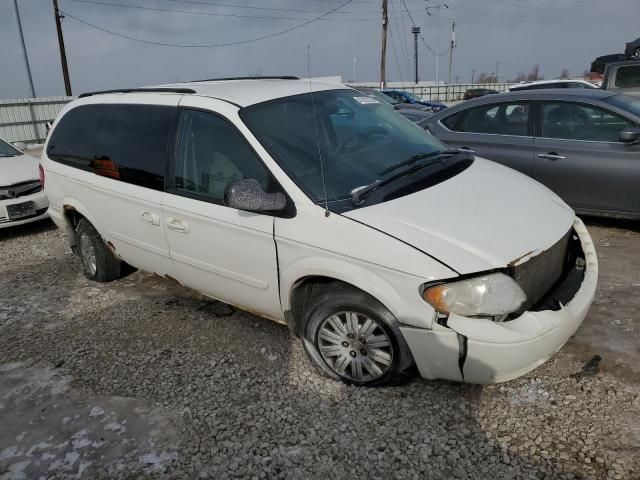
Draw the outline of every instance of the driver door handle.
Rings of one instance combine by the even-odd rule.
[[[565,156],[559,155],[555,152],[550,152],[546,154],[538,154],[538,158],[546,159],[549,160],[553,161],[562,160],[566,158]]]
[[[189,224],[179,219],[172,217],[167,217],[167,227],[170,229],[180,233],[189,233]]]
[[[157,214],[151,212],[145,211],[144,210],[141,214],[141,219],[146,222],[152,224],[150,225],[159,226],[160,224],[160,216]]]

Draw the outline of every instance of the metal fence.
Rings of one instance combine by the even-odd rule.
[[[514,85],[511,83],[453,84],[425,85],[396,82],[388,82],[385,88],[392,89],[396,89],[408,91],[426,100],[450,102],[454,102],[462,100],[465,92],[470,89],[482,88],[495,90],[499,92],[504,92],[508,90],[509,86]],[[348,84],[353,87],[364,86],[379,88],[379,83],[358,83],[359,84]]]
[[[48,97],[13,99],[0,99],[0,138],[9,142],[42,143],[46,137],[46,123],[54,120],[65,104],[75,97],[61,97]]]

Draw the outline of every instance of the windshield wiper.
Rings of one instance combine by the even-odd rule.
[[[384,175],[392,171],[405,166],[414,164],[419,161],[427,158],[436,157],[441,157],[447,155],[453,155],[461,153],[459,150],[437,150],[432,152],[426,153],[418,153],[413,155],[408,159],[393,165],[379,172],[379,175]]]
[[[361,205],[365,196],[375,190],[384,185],[394,181],[409,174],[412,174],[424,168],[440,163],[445,156],[454,155],[465,152],[457,150],[442,150],[426,153],[419,153],[402,162],[391,166],[381,172],[380,175],[383,175],[404,166],[411,166],[395,175],[384,180],[379,179],[372,183],[352,190],[351,195],[352,203],[356,206]],[[416,165],[416,163],[429,157],[431,160],[420,163]]]

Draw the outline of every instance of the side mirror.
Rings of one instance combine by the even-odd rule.
[[[629,127],[621,131],[619,137],[620,142],[630,144],[634,144],[640,142],[640,128],[634,127]]]
[[[27,145],[25,142],[17,141],[19,142],[14,142],[13,145],[16,148],[21,151],[25,151],[27,149]]]
[[[230,183],[225,189],[224,198],[225,205],[235,209],[257,212],[273,212],[285,210],[286,205],[286,197],[282,192],[268,193],[264,191],[258,181],[253,179],[246,179]]]

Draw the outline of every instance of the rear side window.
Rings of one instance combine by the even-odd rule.
[[[458,130],[458,125],[461,118],[463,112],[458,112],[443,119],[442,122],[447,128],[454,131]]]
[[[636,66],[629,66],[619,67],[616,73],[615,86],[621,88],[636,88],[640,87],[640,65]]]
[[[504,103],[483,106],[474,108],[467,111],[464,120],[458,123],[458,131],[492,134],[520,136],[526,136],[528,133],[528,125],[530,108],[528,103]]]
[[[176,108],[166,106],[148,105],[100,104],[82,106],[72,110],[64,116],[52,134],[47,149],[47,155],[51,160],[125,182],[157,190],[164,190],[164,178],[168,157],[170,132],[176,113]]]

